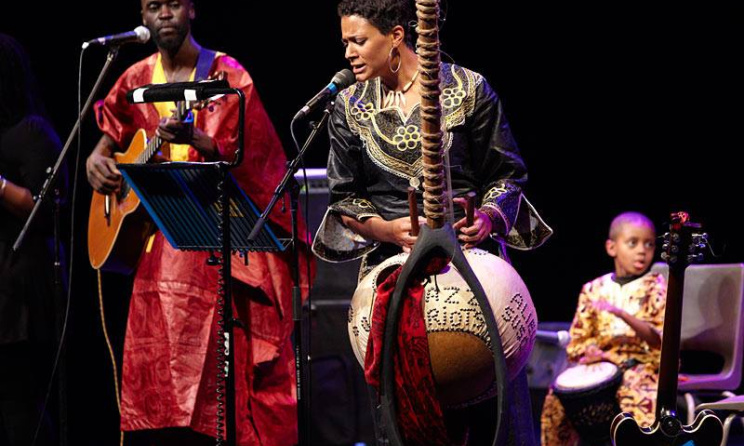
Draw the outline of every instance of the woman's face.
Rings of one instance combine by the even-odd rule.
[[[393,35],[384,35],[366,19],[356,15],[341,17],[341,23],[342,41],[345,47],[345,57],[349,62],[357,81],[362,82],[389,73],[389,56],[393,43]]]

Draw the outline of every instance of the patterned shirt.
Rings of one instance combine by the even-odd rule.
[[[613,280],[613,274],[604,275],[584,285],[580,295],[576,313],[570,329],[571,340],[567,348],[569,360],[576,362],[583,356],[590,345],[594,344],[602,350],[611,361],[618,365],[629,359],[635,359],[643,363],[659,365],[660,356],[659,349],[650,347],[648,343],[639,338],[633,329],[620,318],[606,311],[593,310],[591,302],[605,301],[635,317],[650,324],[654,329],[662,333],[666,293],[666,284],[663,276],[657,273],[648,273],[622,286]]]

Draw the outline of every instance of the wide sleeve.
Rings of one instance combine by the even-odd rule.
[[[145,129],[151,137],[159,120],[159,115],[153,104],[148,103],[142,104],[130,104],[126,98],[127,92],[134,88],[146,85],[151,83],[153,67],[157,58],[153,55],[129,67],[119,78],[104,99],[96,103],[94,107],[96,121],[100,130],[111,138],[116,144],[119,150],[126,150],[135,133],[140,129]]]
[[[485,80],[482,80],[477,87],[474,107],[469,126],[469,145],[474,148],[473,156],[477,177],[481,185],[479,193],[482,198],[481,206],[495,210],[505,221],[507,230],[511,228],[518,212],[522,188],[527,180],[527,171],[503,111],[501,102]]]
[[[495,227],[501,227],[504,232],[493,236],[504,240],[508,246],[519,249],[532,249],[541,245],[552,233],[552,229],[547,226],[534,208],[524,196],[523,190],[528,178],[526,166],[522,158],[503,110],[502,103],[484,78],[480,77],[475,93],[475,100],[472,112],[468,120],[468,142],[472,149],[473,163],[476,177],[480,185],[481,210],[488,214],[494,219],[502,219],[504,224]]]
[[[222,54],[215,59],[210,73],[223,72],[232,88],[240,89],[245,97],[243,137],[243,161],[231,171],[237,182],[262,212],[267,206],[287,170],[287,158],[276,130],[265,109],[251,76],[239,62],[230,56]],[[226,95],[209,104],[199,111],[196,121],[198,127],[213,138],[217,146],[219,160],[231,162],[235,160],[239,139],[239,119],[240,103],[237,95]],[[292,229],[290,212],[277,205],[269,216],[273,228],[280,228],[283,236],[291,234]],[[304,219],[300,219],[298,235],[304,244],[309,244]],[[189,148],[189,160],[198,161],[203,159],[195,149]]]
[[[341,216],[344,215],[361,221],[366,218],[380,215],[373,203],[368,198],[362,158],[363,148],[361,139],[353,133],[348,124],[345,101],[340,97],[336,102],[329,124],[330,149],[327,170],[330,193],[329,207],[316,235],[313,245],[313,251],[324,260],[332,262],[342,262],[358,258],[379,246],[379,242],[366,239],[348,228],[342,223]]]

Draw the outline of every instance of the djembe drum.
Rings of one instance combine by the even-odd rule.
[[[556,379],[553,390],[563,406],[566,414],[572,425],[584,441],[594,444],[600,444],[609,441],[611,424],[615,416],[621,412],[617,399],[616,393],[622,381],[623,375],[621,369],[612,363],[603,361],[594,364],[578,365],[564,370]]]

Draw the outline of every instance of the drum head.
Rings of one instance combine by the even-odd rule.
[[[582,390],[596,387],[604,383],[612,381],[620,371],[614,363],[604,361],[591,364],[583,364],[572,367],[565,370],[557,377],[554,385],[556,392]]]

